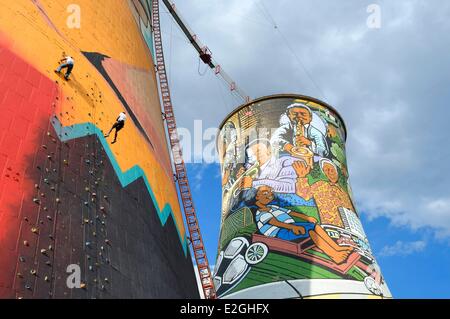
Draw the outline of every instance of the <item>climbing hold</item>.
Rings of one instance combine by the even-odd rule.
[[[22,256],[20,256],[19,259],[20,262],[25,262],[25,258]]]
[[[49,251],[52,251],[53,249],[52,245],[49,245],[48,248]]]
[[[38,228],[34,227],[32,227],[31,230],[31,232],[37,234],[38,232]]]
[[[51,221],[52,219],[53,218],[49,215],[47,215],[47,219]]]
[[[17,272],[17,277],[22,278],[23,278],[23,275],[19,272],[18,274]]]
[[[44,277],[44,281],[49,282],[49,278],[50,277],[46,276]]]
[[[46,255],[47,255],[47,250],[46,249],[42,249],[40,250],[41,254]]]
[[[26,240],[24,240],[23,243],[24,246],[29,246],[29,242]]]
[[[40,200],[37,198],[33,198],[33,202],[37,203],[35,204],[40,204]]]
[[[46,265],[51,266],[51,262],[50,261],[46,261]]]
[[[59,203],[61,200],[58,198],[56,198],[56,202]]]
[[[30,274],[36,276],[37,275],[37,271],[35,269],[31,269],[30,272]]]
[[[80,286],[80,288],[85,289],[86,288],[86,284],[85,283],[81,283]]]
[[[36,184],[33,186],[37,189],[39,189],[39,185],[37,184]]]
[[[88,240],[85,244],[88,248],[91,244]]]

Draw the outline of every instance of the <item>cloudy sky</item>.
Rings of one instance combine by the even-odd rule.
[[[446,165],[450,155],[449,135],[450,67],[450,2],[445,0],[398,0],[394,1],[330,0],[311,1],[307,0],[192,0],[175,2],[185,20],[211,50],[214,57],[243,89],[252,97],[281,93],[299,93],[316,97],[334,105],[344,119],[348,128],[347,151],[351,185],[369,238],[394,297],[450,297],[450,171]],[[218,126],[225,116],[242,102],[229,94],[227,87],[199,62],[199,57],[162,7],[163,39],[178,125],[193,130],[194,120],[202,120],[203,129]],[[207,248],[210,262],[215,263],[220,205],[220,181],[218,164],[196,163],[188,167]],[[378,5],[381,13],[380,28],[369,28],[367,7],[374,3]]]

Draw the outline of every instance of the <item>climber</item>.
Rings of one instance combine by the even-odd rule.
[[[63,68],[67,68],[66,74],[64,76],[66,80],[68,80],[74,66],[74,61],[72,57],[70,56],[66,56],[66,57],[60,60],[59,63],[61,63],[57,69],[54,72],[59,74]]]
[[[115,129],[115,134],[114,139],[112,142],[113,145],[116,142],[118,131],[122,129],[124,127],[124,123],[126,119],[126,115],[125,112],[121,112],[113,125],[110,130],[106,135],[104,135],[105,138],[109,137],[110,134],[113,129]]]

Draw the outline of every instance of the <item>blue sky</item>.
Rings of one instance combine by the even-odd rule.
[[[443,0],[426,1],[422,0],[374,1],[349,0],[295,1],[280,0],[275,3],[266,0],[193,0],[176,2],[178,8],[191,27],[211,50],[214,57],[248,94],[255,97],[279,93],[296,93],[309,95],[325,100],[340,112],[348,127],[347,150],[350,179],[357,207],[362,217],[367,235],[394,297],[401,298],[450,298],[450,171],[445,167],[450,154],[448,125],[450,92],[450,67],[448,35],[450,31],[450,2]],[[226,115],[241,103],[230,95],[225,86],[209,71],[201,64],[194,50],[162,8],[163,39],[170,83],[178,125],[193,131],[194,120],[202,120],[202,128],[217,127]],[[190,179],[210,262],[214,263],[218,237],[221,203],[219,169],[217,164],[188,164]],[[381,11],[381,29],[367,28],[367,6],[377,3]],[[186,160],[201,159],[201,154],[195,152]]]
[[[386,216],[369,220],[366,213],[362,212],[362,219],[365,230],[390,289],[395,298],[450,298],[450,292],[449,288],[450,280],[450,251],[448,241],[433,240],[433,231],[429,229],[413,231],[407,227],[395,227]],[[205,242],[208,257],[211,265],[215,263],[219,233],[221,194],[218,164],[205,165],[195,164],[188,164],[188,171],[189,178],[193,186],[193,194],[198,214],[199,221]]]

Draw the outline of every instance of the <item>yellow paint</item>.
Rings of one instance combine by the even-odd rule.
[[[81,29],[68,29],[66,21],[70,14],[67,10],[67,5],[75,3],[71,0],[0,0],[0,38],[12,44],[11,49],[33,65],[41,72],[59,83],[62,94],[61,102],[55,112],[63,126],[87,122],[95,123],[103,131],[108,131],[118,115],[124,108],[112,89],[103,77],[80,51],[102,53],[116,60],[148,71],[149,77],[155,79],[152,59],[133,16],[128,0],[110,0],[104,1],[76,0],[81,9]],[[184,236],[185,232],[176,190],[171,173],[164,170],[155,153],[128,116],[124,129],[120,131],[118,142],[111,147],[122,170],[125,171],[138,164],[144,171],[151,186],[161,210],[167,202],[172,207],[180,234]],[[62,56],[63,51],[74,58],[75,64],[70,82],[66,82],[53,72]],[[152,87],[141,93],[149,95],[154,109],[160,110],[156,82],[152,80]],[[154,122],[160,139],[164,131],[161,118],[155,118]],[[53,26],[47,20],[37,4],[41,5]],[[13,33],[14,38],[6,38]],[[102,101],[97,97],[102,94]]]

